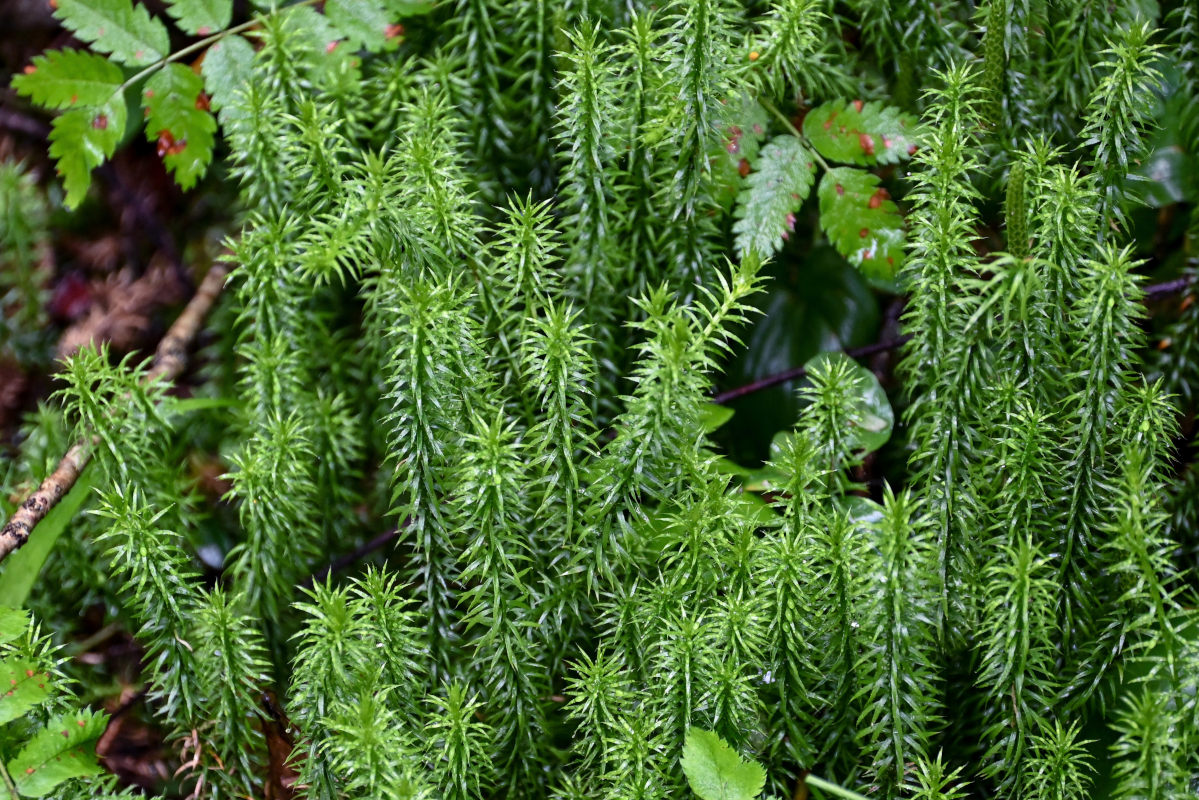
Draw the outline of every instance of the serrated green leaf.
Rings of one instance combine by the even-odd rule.
[[[56,160],[57,170],[62,177],[66,193],[64,202],[67,207],[75,209],[82,200],[90,184],[90,171],[100,165],[115,152],[125,129],[127,114],[124,97],[119,95],[99,108],[72,109],[55,118],[52,124],[49,153]]]
[[[58,0],[55,16],[79,38],[91,44],[94,50],[111,54],[113,59],[131,66],[142,66],[152,64],[164,58],[169,53],[169,38],[167,30],[161,21],[152,18],[144,6],[132,4],[132,0]]]
[[[752,251],[765,260],[781,248],[782,243],[794,229],[795,215],[810,192],[814,179],[814,164],[811,155],[795,136],[785,135],[774,138],[760,150],[755,171],[747,178],[747,186],[738,197],[736,215],[738,219],[733,229],[737,235],[736,248],[742,256]]]
[[[210,97],[211,106],[220,114],[223,123],[228,123],[228,117],[237,106],[237,92],[250,81],[255,53],[253,47],[246,39],[238,35],[230,35],[209,47],[202,63],[202,72],[207,93]]]
[[[838,162],[862,165],[889,164],[910,158],[915,148],[915,118],[903,113],[898,109],[875,101],[864,103],[855,100],[826,103],[811,110],[804,119],[803,132],[815,149],[824,157]]]
[[[20,637],[29,625],[29,618],[26,611],[19,608],[0,606],[0,645]]]
[[[71,107],[99,106],[109,102],[120,89],[124,76],[121,70],[106,57],[76,49],[50,50],[32,60],[32,69],[14,77],[12,84],[18,93],[29,98],[34,103],[45,108],[60,109]]]
[[[0,726],[24,715],[31,709],[50,698],[53,687],[49,673],[37,671],[37,665],[25,659],[14,658],[0,660]]]
[[[167,11],[174,18],[181,29],[191,34],[205,36],[218,32],[228,26],[232,16],[232,0],[169,0]]]
[[[50,721],[45,728],[32,737],[21,751],[9,763],[7,769],[19,793],[27,797],[43,797],[66,780],[97,774],[101,771],[94,752],[94,743],[104,731],[107,723],[107,714],[101,712],[83,711],[61,715]]]
[[[744,183],[744,177],[756,162],[769,122],[768,114],[755,97],[747,93],[730,98],[717,128],[720,135],[712,139],[709,153],[715,199],[725,211],[732,207]]]
[[[881,278],[893,278],[904,260],[904,241],[903,220],[885,189],[879,186],[879,178],[871,173],[848,167],[831,168],[822,178],[818,192],[821,226],[836,249],[866,275]]]
[[[169,64],[150,78],[146,83],[144,98],[147,111],[146,132],[148,140],[159,142],[159,152],[165,164],[174,174],[177,183],[184,189],[190,189],[206,171],[212,157],[216,121],[210,112],[198,106],[197,100],[203,88],[203,80],[194,71],[180,64]]]
[[[377,0],[326,0],[325,13],[330,22],[350,43],[352,47],[360,46],[370,51],[381,50],[386,41],[386,33],[390,20]]]
[[[766,775],[764,769],[755,762],[745,760],[716,734],[691,726],[686,734],[681,763],[691,788],[703,800],[752,800],[760,794],[764,787]]]
[[[432,0],[385,0],[385,7],[390,14],[400,17],[407,17],[424,15],[433,11],[436,6]]]

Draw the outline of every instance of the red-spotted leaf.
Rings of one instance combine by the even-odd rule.
[[[230,24],[232,12],[232,0],[169,0],[167,11],[176,21],[179,27],[188,33],[200,36],[207,36],[222,30]]]
[[[51,133],[49,153],[56,161],[57,171],[62,177],[66,194],[64,202],[67,207],[74,208],[82,201],[90,184],[90,172],[114,154],[126,127],[127,114],[124,96],[117,94],[107,104],[94,108],[68,110],[53,120]]]
[[[46,727],[33,736],[7,766],[7,770],[18,792],[24,797],[44,797],[65,780],[97,774],[101,771],[96,759],[94,743],[105,730],[108,717],[104,712],[81,711],[62,715],[51,720]]]
[[[769,125],[769,117],[755,97],[746,94],[730,97],[718,126],[719,136],[711,142],[710,162],[716,199],[723,209],[728,210],[733,206],[748,174],[756,163],[761,145]]]
[[[200,98],[204,82],[194,71],[180,64],[174,63],[166,66],[147,81],[144,91],[144,102],[147,110],[146,133],[148,140],[157,143],[159,156],[174,174],[177,183],[184,189],[190,189],[205,172],[212,156],[216,120],[209,111],[206,98]]]
[[[17,92],[41,107],[52,109],[103,105],[109,102],[120,89],[124,76],[120,68],[106,57],[81,50],[66,49],[49,51],[43,55],[35,57],[26,71],[13,79],[13,85]]]
[[[795,215],[810,192],[814,179],[814,164],[811,155],[795,136],[783,135],[774,138],[759,150],[755,171],[748,176],[746,188],[739,194],[736,212],[738,219],[733,229],[736,234],[736,248],[742,256],[752,251],[765,260],[781,248],[783,242],[794,229]]]
[[[114,60],[132,66],[144,66],[160,61],[168,54],[170,45],[168,31],[161,21],[152,17],[143,5],[134,5],[132,0],[56,0],[55,16],[80,39],[90,43],[95,51],[111,54]]]
[[[909,158],[915,151],[915,119],[897,109],[875,101],[865,103],[855,100],[826,103],[811,110],[805,117],[803,131],[815,149],[824,157],[834,161],[863,165],[890,164]]]
[[[818,191],[821,226],[836,249],[866,275],[886,279],[893,277],[902,264],[904,240],[903,220],[886,190],[880,186],[878,177],[866,171],[847,167],[829,169],[823,177]]]
[[[46,672],[37,670],[37,665],[27,659],[12,658],[0,660],[0,726],[26,714],[32,708],[49,699],[53,685],[50,677]]]

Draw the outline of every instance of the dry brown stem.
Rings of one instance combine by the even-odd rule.
[[[79,441],[69,449],[57,467],[19,507],[0,531],[0,561],[25,544],[34,528],[74,485],[79,476],[87,465],[90,457],[88,442]],[[151,368],[147,374],[147,380],[158,378],[173,380],[181,374],[187,364],[187,349],[219,295],[229,268],[226,264],[218,263],[210,269],[191,300],[160,342]]]

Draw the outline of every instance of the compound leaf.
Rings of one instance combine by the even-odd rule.
[[[868,276],[887,279],[894,276],[902,263],[904,239],[903,220],[886,190],[880,186],[878,177],[866,171],[847,167],[831,168],[823,177],[818,191],[821,226],[838,252]]]
[[[79,38],[91,44],[94,50],[111,54],[113,59],[131,66],[142,66],[152,64],[164,58],[169,53],[169,36],[166,28],[160,20],[152,18],[144,6],[134,6],[131,0],[57,0],[56,17]]]
[[[232,15],[232,0],[170,0],[166,10],[176,21],[179,27],[188,33],[200,36],[206,36],[221,30],[228,26]]]
[[[34,58],[31,66],[13,79],[13,86],[20,94],[29,98],[34,103],[45,108],[60,109],[76,106],[100,106],[110,101],[120,89],[124,76],[120,68],[104,56],[76,49],[50,50]]]
[[[117,94],[108,102],[96,108],[68,110],[53,120],[51,133],[49,153],[56,160],[57,170],[63,179],[66,192],[64,203],[70,208],[76,207],[85,195],[90,183],[90,172],[113,154],[121,139],[126,125],[127,114],[124,96]]]
[[[194,71],[180,64],[169,64],[147,81],[144,95],[147,112],[146,133],[149,140],[158,142],[159,153],[181,187],[188,190],[205,173],[212,156],[216,120],[208,110],[200,95],[203,89],[203,80]]]
[[[325,7],[325,14],[337,30],[341,33],[354,45],[360,45],[370,51],[376,51],[382,48],[385,43],[389,20],[380,5],[372,0],[327,0]]]
[[[7,769],[19,793],[27,797],[43,797],[65,780],[97,774],[102,770],[96,760],[93,744],[105,730],[108,716],[104,712],[81,711],[61,715],[51,720],[46,727],[33,736],[24,747],[9,763]]]
[[[0,606],[0,645],[20,637],[29,625],[29,618],[27,612],[22,609]]]
[[[13,658],[0,660],[0,726],[22,716],[34,707],[50,698],[52,686],[50,674],[43,671],[38,671],[36,664],[26,659]]]
[[[794,228],[796,213],[810,192],[814,179],[814,164],[810,154],[795,136],[784,135],[776,137],[760,149],[757,161],[757,170],[747,177],[747,185],[738,197],[736,213],[738,219],[733,229],[737,235],[736,246],[741,256],[753,250],[764,260],[775,253]]]
[[[238,35],[230,35],[209,47],[202,63],[202,72],[212,108],[220,114],[223,123],[228,123],[229,109],[236,106],[235,93],[250,81],[255,51],[249,41]]]
[[[864,103],[860,100],[825,103],[811,110],[804,119],[803,132],[816,150],[824,157],[838,162],[862,165],[891,164],[909,158],[915,151],[914,129],[916,120],[898,109],[875,101]]]

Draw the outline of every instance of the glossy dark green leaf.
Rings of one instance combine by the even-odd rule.
[[[847,421],[845,440],[850,450],[870,452],[878,449],[889,440],[894,423],[894,413],[885,392],[875,375],[867,369],[840,352],[827,352],[818,354],[806,363],[805,368],[810,372],[824,362],[835,359],[849,362],[855,378],[855,382],[864,389],[852,408],[852,415]]]
[[[721,427],[733,417],[734,411],[726,406],[719,405],[711,403],[705,403],[700,410],[700,424],[705,433],[711,433]]]
[[[741,337],[746,346],[730,363],[721,384],[723,388],[743,385],[802,365],[819,352],[857,347],[876,340],[879,321],[877,301],[863,275],[851,268],[829,247],[813,249],[800,264],[788,263],[783,258],[767,267],[773,278],[769,290],[752,300],[762,313]],[[799,383],[792,381],[739,398],[729,404],[738,414],[716,434],[719,441],[728,443],[730,455],[746,464],[764,458],[769,441],[776,431],[791,429],[797,420],[800,405],[796,392]]]

